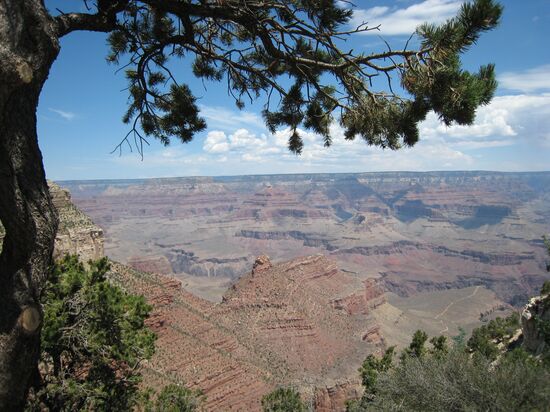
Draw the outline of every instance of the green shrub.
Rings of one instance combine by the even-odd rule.
[[[200,393],[189,389],[183,386],[173,384],[165,387],[163,389],[160,393],[156,401],[155,406],[151,411],[158,412],[193,412],[198,410],[199,399]]]
[[[528,354],[517,352],[503,358],[499,364],[492,366],[490,360],[481,355],[474,357],[460,349],[452,349],[444,356],[408,357],[393,368],[378,376],[376,387],[376,397],[370,402],[361,404],[363,411],[475,411],[479,410],[492,411],[546,411],[550,402],[550,371],[534,360]]]
[[[306,410],[305,406],[302,401],[298,392],[291,388],[279,388],[274,391],[264,396],[261,402],[263,412],[305,412]]]

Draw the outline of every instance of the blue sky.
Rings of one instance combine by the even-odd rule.
[[[338,125],[333,126],[334,146],[325,149],[319,136],[304,132],[305,147],[302,156],[297,157],[286,150],[287,131],[282,130],[273,135],[267,131],[260,116],[261,104],[255,104],[239,112],[221,84],[205,84],[192,78],[185,61],[177,65],[179,79],[187,81],[199,100],[202,115],[208,121],[208,130],[196,135],[192,143],[184,144],[174,141],[168,148],[151,139],[143,158],[125,148],[120,155],[110,153],[129,130],[120,120],[126,108],[126,84],[123,73],[115,73],[117,67],[106,64],[106,38],[104,34],[80,32],[71,34],[62,39],[62,49],[42,93],[38,111],[39,141],[48,178],[58,180],[289,173],[335,172],[461,170],[531,171],[550,170],[550,48],[547,43],[550,36],[550,0],[501,1],[505,8],[501,26],[482,37],[478,44],[463,57],[465,68],[474,70],[481,64],[496,63],[499,86],[494,102],[480,109],[472,127],[445,127],[431,114],[421,125],[421,141],[413,148],[394,152],[370,147],[360,140],[346,142]],[[356,1],[356,22],[368,21],[374,25],[381,24],[380,32],[357,35],[348,43],[355,51],[379,49],[384,46],[381,36],[395,47],[403,45],[416,25],[423,21],[440,22],[453,15],[462,2],[454,0],[407,0],[387,1]],[[64,0],[46,1],[48,7],[69,11]]]

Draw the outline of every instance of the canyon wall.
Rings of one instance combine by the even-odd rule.
[[[358,295],[356,280],[340,271],[332,261],[323,256],[308,256],[273,265],[265,255],[256,260],[253,270],[243,276],[229,289],[221,303],[215,304],[196,297],[183,289],[180,281],[169,276],[140,272],[114,262],[110,277],[128,291],[144,295],[154,309],[147,323],[157,334],[157,351],[145,369],[147,384],[159,387],[170,382],[184,382],[190,387],[202,390],[206,397],[204,404],[205,410],[260,410],[261,397],[277,387],[289,385],[298,388],[307,404],[314,405],[314,411],[345,411],[345,401],[361,395],[361,383],[357,368],[368,353],[382,353],[385,345],[372,312],[384,302],[383,291],[373,282],[364,285],[363,293]],[[352,302],[352,305],[338,306],[334,302]]]
[[[55,241],[54,252],[54,258],[59,258],[66,254],[74,254],[78,255],[81,261],[96,260],[104,256],[104,239],[103,230],[93,223],[91,219],[77,208],[71,201],[71,196],[68,190],[62,188],[52,182],[49,182],[50,194],[51,194],[53,203],[59,214],[59,227]]]
[[[104,256],[104,236],[103,231],[99,226],[95,225],[91,219],[74,205],[71,201],[71,196],[68,190],[62,188],[53,182],[48,182],[50,193],[53,203],[57,210],[59,215],[59,225],[54,247],[54,258],[59,258],[66,254],[76,254],[84,262],[91,260],[96,260]],[[0,251],[4,234],[4,230],[0,223]]]
[[[275,262],[318,253],[331,256],[342,270],[361,279],[380,278],[386,290],[405,296],[432,291],[482,285],[494,291],[502,301],[518,306],[536,292],[547,275],[544,270],[545,254],[540,236],[550,232],[550,173],[446,172],[415,173],[390,172],[376,173],[183,178],[107,181],[63,182],[72,192],[76,203],[106,231],[105,249],[108,256],[139,269],[153,270],[186,278],[203,278],[218,288],[208,298],[218,302],[222,297],[221,279],[228,286],[251,266],[258,255],[266,252]]]

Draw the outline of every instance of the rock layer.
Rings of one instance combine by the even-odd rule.
[[[166,258],[170,264],[154,269],[162,272],[211,278],[236,278],[249,269],[258,255],[265,253],[277,261],[319,253],[332,256],[341,268],[364,279],[382,276],[384,287],[405,297],[421,292],[474,285],[483,285],[493,290],[502,301],[518,306],[537,292],[544,277],[545,252],[540,237],[547,232],[550,213],[550,173],[447,172],[419,173],[392,172],[387,173],[292,175],[159,179],[123,181],[63,182],[71,190],[76,201],[107,232],[106,249],[109,256],[139,269],[148,268],[144,256],[153,263]],[[216,292],[215,300],[221,299],[221,293]]]
[[[207,398],[204,405],[207,410],[259,410],[261,397],[279,385],[294,385],[318,411],[345,410],[345,400],[360,395],[360,384],[357,367],[367,354],[381,351],[385,345],[370,312],[384,300],[382,294],[375,282],[366,282],[361,298],[349,297],[354,301],[353,312],[333,307],[333,302],[356,288],[355,280],[337,269],[334,262],[323,256],[311,256],[273,265],[266,256],[259,256],[252,271],[242,277],[226,294],[222,303],[216,305],[196,297],[184,290],[177,279],[165,276],[139,272],[119,264],[113,264],[111,276],[117,283],[133,293],[143,294],[155,309],[147,323],[158,335],[157,351],[147,366],[147,382],[160,386],[172,381],[183,381],[193,388],[201,389]]]

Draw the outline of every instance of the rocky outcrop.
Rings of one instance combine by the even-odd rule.
[[[153,358],[144,365],[144,380],[149,387],[160,388],[167,384],[177,382],[184,383],[191,388],[203,391],[205,398],[202,406],[208,411],[233,410],[260,411],[260,401],[262,396],[274,388],[273,384],[269,380],[269,370],[256,359],[254,348],[243,345],[239,336],[230,329],[221,326],[216,317],[212,315],[216,305],[196,297],[182,289],[180,280],[163,275],[140,272],[114,262],[111,269],[110,278],[131,293],[144,295],[149,304],[153,305],[153,311],[146,324],[157,334],[156,349]]]
[[[190,252],[183,249],[178,249],[172,248],[166,255],[171,268],[168,272],[158,270],[159,273],[184,273],[196,276],[215,277],[224,277],[235,278],[239,276],[249,268],[249,259],[243,256],[237,257],[218,258],[216,257],[202,258],[198,256],[193,252]]]
[[[353,315],[360,314],[367,315],[372,310],[385,303],[384,292],[377,281],[373,279],[368,279],[364,281],[364,289],[343,298],[339,298],[331,301],[333,308],[346,311],[348,314]]]
[[[313,400],[313,407],[316,412],[336,412],[334,411],[342,412],[346,410],[345,406],[347,401],[360,398],[363,392],[363,387],[357,382],[343,382],[330,387],[316,388]]]
[[[523,346],[528,350],[536,354],[539,354],[548,349],[547,337],[545,337],[541,331],[541,322],[546,322],[550,323],[550,295],[545,295],[531,298],[529,302],[524,308],[521,314],[521,324],[523,336]]]
[[[57,210],[59,215],[59,226],[55,241],[54,252],[54,258],[59,258],[67,254],[74,254],[78,255],[81,261],[86,262],[90,260],[96,260],[104,256],[104,241],[103,230],[99,227],[86,215],[71,202],[71,196],[68,190],[63,189],[53,182],[48,182],[50,193],[53,203]],[[3,229],[0,224],[0,251],[3,235]]]
[[[373,279],[362,282],[338,269],[334,262],[322,255],[295,258],[293,260],[273,266],[265,256],[259,257],[252,272],[241,277],[226,293],[222,303],[215,308],[214,312],[225,327],[235,329],[243,342],[249,342],[250,346],[262,349],[258,356],[267,363],[275,381],[281,384],[291,384],[299,388],[311,402],[326,405],[331,410],[345,410],[344,399],[349,399],[344,382],[358,382],[357,367],[367,354],[382,350],[384,343],[372,313],[384,300],[382,290]],[[318,388],[325,388],[324,394],[313,395]]]
[[[48,182],[50,193],[53,203],[57,210],[59,215],[59,226],[55,241],[54,252],[54,258],[59,258],[67,254],[76,254],[84,262],[91,260],[96,260],[104,256],[104,241],[103,230],[92,222],[92,220],[75,206],[71,201],[71,196],[68,190],[63,189],[53,182]],[[4,234],[4,230],[0,223],[0,251]]]
[[[127,264],[131,267],[139,271],[154,273],[172,274],[172,268],[170,263],[168,259],[164,256],[133,256],[128,259]]]
[[[261,273],[272,268],[272,264],[268,256],[264,255],[262,255],[257,258],[256,259],[253,265],[252,270],[252,275]]]

